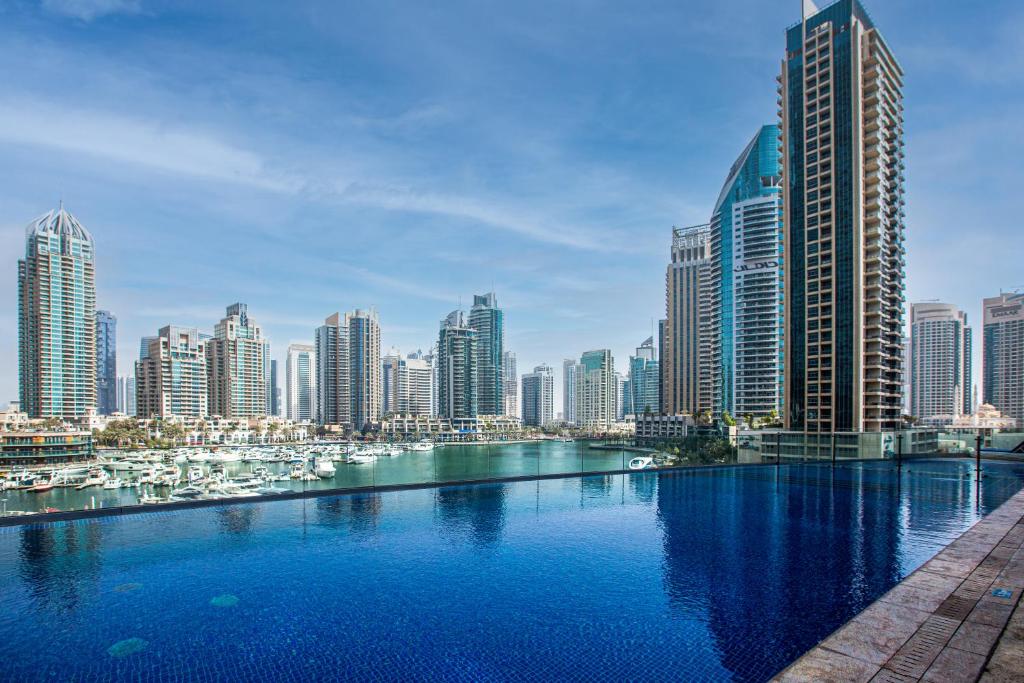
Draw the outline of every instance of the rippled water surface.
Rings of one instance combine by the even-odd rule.
[[[741,467],[579,478],[279,501],[0,529],[0,631],[6,680],[289,680],[342,679],[407,680],[765,680],[861,609],[1023,486],[1024,466],[990,462],[978,491],[971,462],[917,461],[898,470],[888,465]]]

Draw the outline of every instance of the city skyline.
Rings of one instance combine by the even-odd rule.
[[[753,127],[771,120],[783,26],[797,19],[794,8],[695,3],[679,8],[692,22],[667,22],[678,35],[672,51],[632,44],[636,62],[613,76],[611,88],[627,88],[632,69],[660,67],[638,86],[648,125],[622,137],[595,123],[581,130],[612,138],[592,149],[565,130],[556,131],[550,151],[566,155],[555,166],[580,180],[550,184],[566,195],[553,198],[549,188],[522,184],[526,155],[516,154],[507,169],[512,185],[487,176],[477,188],[448,175],[431,182],[389,174],[407,159],[393,147],[415,144],[430,161],[443,160],[434,136],[451,141],[468,101],[433,80],[414,97],[406,84],[380,101],[365,102],[362,121],[344,108],[368,157],[387,159],[383,186],[371,182],[358,200],[285,172],[299,159],[281,154],[291,141],[304,154],[320,143],[311,173],[330,185],[338,168],[325,167],[323,136],[298,140],[295,120],[324,103],[288,101],[287,124],[213,109],[209,95],[189,85],[181,63],[156,51],[160,39],[144,32],[159,20],[199,17],[207,30],[226,18],[141,2],[137,12],[69,16],[70,4],[48,3],[57,13],[25,7],[5,11],[6,53],[19,74],[0,104],[5,136],[4,207],[0,220],[5,272],[12,272],[27,220],[53,208],[61,196],[97,239],[97,304],[118,317],[118,375],[128,375],[140,337],[170,323],[210,331],[226,300],[252,304],[279,363],[289,342],[307,339],[326,310],[354,304],[381,310],[383,344],[408,349],[429,348],[438,317],[459,304],[459,293],[497,290],[507,314],[507,348],[516,352],[523,368],[573,357],[590,348],[610,347],[621,364],[659,316],[660,277],[669,227],[706,221],[725,169]],[[960,100],[992,83],[971,48],[1001,64],[1020,64],[1007,37],[1024,15],[1006,2],[967,11],[953,6],[936,10],[868,3],[907,72],[908,301],[949,300],[980,321],[982,299],[1020,284],[1009,270],[1013,251],[996,247],[1013,237],[1009,208],[998,189],[1014,175],[1000,171],[1014,157],[1008,117],[1020,98],[1008,90],[987,99],[996,125],[967,129]],[[550,47],[522,28],[532,10],[528,7],[513,12],[521,30],[501,37],[515,75],[539,75],[551,61],[563,63],[579,36]],[[345,242],[367,254],[344,282],[332,274],[314,286],[303,286],[305,273],[336,264],[307,248],[312,234],[326,240],[324,253]],[[242,44],[214,48],[201,29],[180,39],[226,59],[216,73],[235,102],[247,91],[231,77]],[[317,36],[313,49],[331,52],[356,43],[360,59],[401,77],[414,67],[387,63],[382,53],[353,36]],[[612,29],[615,10],[580,19],[584,29],[622,41],[663,30],[649,22]],[[733,56],[715,53],[707,36],[693,26],[702,22],[708,33],[740,20],[747,43]],[[98,41],[143,28],[123,49],[140,49],[137,72],[98,52]],[[555,74],[535,111],[519,112],[527,124],[539,126],[539,114],[566,111],[566,94]],[[258,256],[259,268],[223,278],[222,249]],[[495,215],[526,190],[535,209],[512,211],[525,225],[494,225]],[[0,405],[17,397],[17,364],[0,366]],[[481,130],[454,139],[482,143],[480,157],[511,151]],[[450,249],[426,248],[415,234],[462,235],[466,243]],[[13,278],[7,277],[0,291],[0,316],[14,329]],[[284,246],[284,227],[298,224],[309,219],[301,253]],[[303,64],[269,58],[273,75],[292,85]],[[635,114],[629,106],[589,102],[586,116]],[[588,70],[567,95],[603,94],[595,75]],[[968,137],[944,137],[932,111],[946,112]],[[400,261],[377,234],[413,240]],[[699,78],[669,67],[685,59],[699,59],[705,74]],[[608,65],[614,51],[610,46],[585,53],[595,66]],[[964,53],[950,56],[942,35],[955,30]],[[433,193],[448,186],[469,193],[445,204]],[[38,43],[27,46],[21,30],[46,23]],[[188,110],[156,106],[193,91]],[[234,122],[260,134],[242,142],[229,134]],[[344,229],[333,239],[319,230],[341,216]],[[193,280],[182,286],[178,270],[186,253]],[[704,106],[731,114],[717,123],[697,110]],[[1008,16],[1003,29],[982,28],[988,16]],[[981,205],[969,195],[983,183],[992,200]],[[53,85],[64,86],[60,111],[48,98]],[[482,169],[487,160],[467,153],[466,169]],[[9,334],[0,351],[13,358],[17,341]],[[929,44],[945,56],[935,64],[926,59]],[[467,89],[486,75],[463,72]],[[980,367],[981,340],[975,330],[975,367]],[[551,30],[566,25],[570,17],[555,15]],[[489,46],[459,45],[492,56]],[[970,272],[985,272],[989,279],[976,283]],[[371,12],[374,27],[391,25]],[[130,145],[109,133],[120,127]],[[181,153],[152,158],[176,145]],[[671,143],[654,153],[654,138]],[[122,86],[95,75],[113,73]],[[715,134],[692,135],[694,124]],[[162,234],[159,252],[148,237]],[[675,107],[696,92],[696,103]],[[440,226],[455,214],[457,227]],[[967,235],[976,249],[960,248]],[[738,81],[723,88],[726,73]],[[211,248],[197,259],[197,245]]]

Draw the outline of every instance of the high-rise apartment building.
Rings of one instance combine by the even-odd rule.
[[[476,351],[477,405],[478,413],[484,415],[499,415],[504,413],[503,371],[502,367],[504,356],[504,326],[503,311],[497,305],[495,293],[491,292],[486,294],[474,296],[474,303],[469,313],[468,323],[470,328],[476,330]]]
[[[971,329],[967,324],[967,315],[952,304],[926,302],[912,304],[910,310],[911,347],[909,357],[911,383],[910,414],[934,426],[940,426],[952,423],[954,419],[970,412],[971,394]]]
[[[267,379],[265,375],[266,365],[264,355],[267,348],[261,327],[249,318],[246,303],[236,303],[227,307],[226,315],[215,327],[213,338],[206,342],[209,399],[208,403],[210,414],[230,419],[236,419],[267,415]]]
[[[365,311],[358,309],[345,315],[345,320],[348,333],[348,349],[350,368],[349,376],[351,391],[351,416],[354,429],[362,429],[369,424],[379,422],[382,414],[382,394],[380,344],[380,328],[378,316],[375,310]]]
[[[984,337],[983,342],[983,402],[992,405],[1004,415],[1014,418],[1024,424],[1024,293],[1001,293],[998,297],[986,298],[983,302]]]
[[[96,372],[97,398],[96,407],[99,415],[109,415],[118,411],[117,400],[117,370],[116,317],[108,311],[102,310],[96,310]]]
[[[324,325],[317,329],[315,343],[317,406],[317,421],[321,424],[341,425],[356,431],[364,429],[370,424],[380,420],[383,406],[383,393],[379,320],[376,311],[356,310],[341,316],[336,313],[327,318]]]
[[[397,401],[398,393],[397,389],[398,373],[401,359],[399,351],[393,348],[390,352],[382,356],[382,410],[384,415],[397,413]]]
[[[712,377],[712,412],[717,415],[728,410],[732,415],[762,417],[781,409],[783,374],[782,342],[783,336],[781,226],[779,129],[777,125],[764,125],[754,135],[730,169],[715,205],[710,222],[711,355],[710,366]]]
[[[517,361],[515,352],[504,351],[502,363],[504,402],[504,415],[516,417],[520,417],[520,409],[518,392],[519,382],[517,371]]]
[[[441,322],[437,353],[439,388],[439,415],[450,419],[475,417],[479,414],[478,401],[478,371],[477,330],[469,325],[462,311],[455,310]]]
[[[291,420],[298,421],[311,421],[316,419],[315,405],[316,391],[316,371],[315,352],[312,344],[304,343],[293,343],[288,346],[286,354],[285,383],[285,391],[286,417]]]
[[[890,430],[900,428],[901,356],[904,276],[904,205],[902,105],[902,69],[874,24],[858,0],[841,0],[819,11],[808,1],[811,12],[787,31],[785,56],[779,81],[783,160],[785,332],[785,424],[790,429],[811,432]]]
[[[643,414],[647,412],[658,414],[660,410],[660,390],[659,385],[660,369],[653,337],[649,337],[637,348],[634,356],[630,357],[629,372],[623,410],[625,414]]]
[[[433,385],[434,372],[430,361],[418,354],[410,354],[407,358],[399,360],[396,379],[396,412],[407,415],[426,416],[431,415],[433,398],[435,392]]]
[[[568,424],[573,425],[577,425],[577,400],[576,396],[577,380],[579,365],[578,361],[574,359],[565,359],[563,362],[563,420]]]
[[[454,418],[475,417],[478,413],[478,373],[477,330],[471,327],[462,311],[453,311],[441,323],[437,351],[438,375],[438,414],[442,417]]]
[[[712,277],[710,226],[706,224],[685,228],[673,228],[671,259],[666,278],[666,321],[664,339],[665,353],[661,360],[664,365],[664,413],[669,414],[687,413],[693,415],[712,408],[713,392],[712,347],[713,338],[711,329],[713,284]]]
[[[523,425],[542,427],[552,422],[554,418],[554,376],[553,369],[545,363],[534,368],[533,372],[524,374],[522,378],[522,421]]]
[[[582,354],[576,373],[576,424],[585,429],[600,431],[607,431],[616,420],[616,394],[618,387],[613,358],[610,349],[588,351]]]
[[[127,416],[137,416],[136,395],[136,379],[133,375],[125,378],[124,393],[124,398],[125,404],[124,411]]]
[[[80,222],[61,207],[34,220],[26,227],[25,256],[18,261],[19,398],[21,409],[34,419],[56,416],[68,418],[84,415],[96,405],[96,314],[94,248],[93,238]]]
[[[135,365],[135,415],[145,418],[178,416],[200,418],[210,415],[208,408],[209,396],[206,341],[200,339],[199,329],[174,326],[165,326],[159,330],[159,334],[151,339],[147,352]]]
[[[315,331],[315,347],[314,358],[316,366],[315,380],[316,398],[315,405],[317,424],[351,427],[350,402],[348,398],[349,384],[348,337],[345,322],[338,312],[326,317],[325,323]]]

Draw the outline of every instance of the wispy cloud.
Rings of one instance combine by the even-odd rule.
[[[42,7],[49,12],[78,19],[82,21],[89,22],[100,17],[115,14],[135,14],[141,12],[141,3],[137,0],[42,0]]]
[[[198,131],[101,111],[81,109],[47,101],[8,98],[0,102],[0,139],[10,144],[34,146],[91,155],[107,160],[143,166],[157,170],[199,178],[244,184],[277,192],[297,192],[302,183],[269,169],[267,163],[257,154],[224,141],[217,136]]]

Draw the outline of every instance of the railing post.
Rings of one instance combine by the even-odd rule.
[[[897,434],[897,460],[898,468],[901,468],[902,461],[903,439],[903,435],[902,430],[899,430]]]
[[[831,434],[831,463],[834,468],[836,461],[836,452],[837,440],[835,430]]]
[[[983,438],[981,433],[979,429],[979,433],[976,437],[976,474],[979,480],[980,479],[981,471],[981,454]]]
[[[781,432],[776,432],[776,464],[778,467],[781,463]]]

